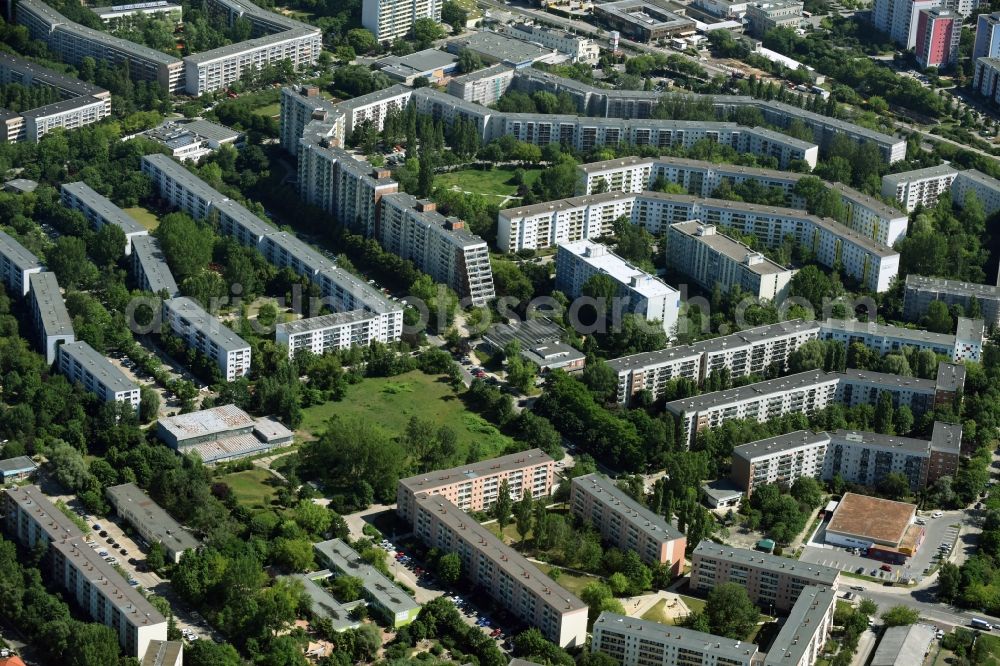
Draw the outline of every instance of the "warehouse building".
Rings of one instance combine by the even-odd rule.
[[[844,547],[855,547],[867,550],[867,556],[900,564],[917,551],[924,537],[924,529],[915,523],[916,505],[847,492],[839,502],[825,530],[825,540],[831,544]]]
[[[171,448],[183,454],[197,454],[206,463],[235,459],[259,453],[292,443],[294,434],[277,421],[264,417],[253,418],[234,405],[225,405],[189,413],[160,418],[157,423],[157,437]]]

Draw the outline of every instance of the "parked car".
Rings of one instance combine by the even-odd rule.
[[[887,572],[891,572],[892,571],[892,567],[888,564],[885,564],[881,565],[880,569]]]
[[[858,591],[865,591],[865,588],[862,586],[853,586],[852,585],[851,590]]]

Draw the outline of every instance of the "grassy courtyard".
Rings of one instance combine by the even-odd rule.
[[[561,570],[555,579],[558,584],[573,594],[578,596],[587,585],[593,582],[599,582],[601,579],[595,576],[583,574],[575,574]],[[558,568],[545,564],[536,564],[546,575],[551,575],[552,570]]]
[[[980,633],[977,641],[985,645],[988,651],[986,655],[985,660],[981,662],[981,666],[1000,666],[1000,637]]]
[[[500,199],[516,196],[518,187],[513,181],[514,169],[505,169],[488,170],[468,169],[435,175],[434,182],[436,187],[483,195]],[[525,183],[530,187],[541,173],[542,169],[526,169],[525,174]]]
[[[258,468],[232,473],[221,476],[220,480],[228,485],[234,494],[238,502],[246,506],[265,508],[270,506],[275,494],[275,487],[270,481],[276,480],[268,470]]]
[[[149,231],[153,231],[159,226],[159,220],[156,215],[144,207],[139,206],[124,209],[126,213],[133,218]]]
[[[478,415],[469,411],[444,377],[430,376],[417,370],[390,378],[367,378],[357,384],[349,386],[343,400],[310,407],[303,410],[303,421],[300,429],[305,436],[315,436],[322,432],[327,421],[335,415],[355,416],[378,423],[386,431],[395,435],[401,434],[412,416],[430,420],[436,426],[448,426],[456,433],[458,448],[457,459],[464,459],[473,442],[477,444],[481,457],[491,457],[499,454],[512,440],[498,431],[494,426]]]

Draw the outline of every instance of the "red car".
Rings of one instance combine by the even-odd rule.
[[[887,572],[891,572],[892,571],[892,567],[891,566],[887,564],[882,564],[884,565],[881,565],[880,569]]]

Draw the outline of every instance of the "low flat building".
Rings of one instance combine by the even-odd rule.
[[[45,269],[36,256],[30,252],[14,238],[0,230],[0,279],[12,296],[24,297],[28,294],[30,286],[29,277],[32,273],[40,272]]]
[[[167,445],[182,454],[196,453],[204,463],[220,462],[252,455],[292,443],[294,434],[278,421],[264,417],[253,418],[234,405],[224,405],[208,409],[162,418],[157,421],[157,437]]]
[[[55,363],[58,357],[58,347],[63,344],[75,342],[75,334],[69,314],[66,308],[55,273],[44,271],[29,275],[33,323],[38,334],[41,348],[49,365]]]
[[[618,31],[625,37],[642,42],[652,42],[661,41],[682,33],[693,33],[695,29],[695,22],[685,16],[683,7],[675,4],[670,10],[659,4],[645,0],[619,0],[615,2],[594,5],[594,14],[599,21],[610,29]]]
[[[58,345],[58,364],[60,372],[73,384],[80,384],[86,391],[94,394],[104,402],[120,401],[138,412],[140,402],[140,390],[138,385],[133,382],[104,356],[99,353],[84,340]]]
[[[838,585],[840,570],[830,567],[806,563],[779,556],[718,544],[703,540],[692,553],[690,582],[691,590],[706,593],[724,583],[736,583],[745,588],[751,601],[766,609],[787,611],[794,606],[803,590],[809,586],[817,586],[836,591]]]
[[[760,39],[769,31],[779,27],[796,29],[800,27],[803,20],[803,3],[798,0],[768,0],[761,2],[751,2],[747,4],[746,17],[751,33]]]
[[[242,133],[219,124],[203,119],[197,119],[189,121],[167,120],[157,127],[145,131],[140,135],[163,146],[170,151],[170,155],[179,160],[196,162],[205,156],[214,153],[224,145],[234,145],[243,137]]]
[[[416,79],[423,78],[433,85],[440,83],[458,71],[458,57],[451,53],[432,48],[401,56],[390,55],[376,61],[375,65],[391,79],[412,86]]]
[[[706,666],[752,666],[758,662],[758,647],[752,643],[718,636],[678,626],[673,626],[603,611],[594,623],[591,651],[603,653],[622,666],[646,666],[650,664],[661,666],[683,666],[689,664],[700,664]]]
[[[536,43],[546,48],[552,48],[568,57],[571,62],[588,64],[593,66],[597,64],[600,56],[600,50],[597,44],[590,39],[570,32],[545,26],[523,23],[517,23],[512,25],[502,24],[496,30],[502,34],[525,41]]]
[[[554,460],[540,449],[537,448],[448,469],[431,472],[399,480],[397,487],[397,513],[404,521],[413,522],[417,495],[443,496],[463,511],[481,512],[487,510],[497,501],[500,483],[506,479],[512,500],[516,502],[522,498],[526,489],[535,500],[552,495],[555,466]]]
[[[0,483],[10,483],[26,479],[33,475],[37,468],[37,466],[29,456],[18,456],[17,457],[0,460]]]
[[[393,628],[400,628],[415,620],[420,610],[420,605],[406,592],[374,567],[364,562],[358,553],[339,538],[314,544],[314,549],[319,558],[326,566],[342,575],[351,576],[362,580],[362,593],[370,609]]]
[[[866,549],[869,556],[896,562],[902,562],[916,551],[923,539],[923,528],[914,524],[916,505],[847,492],[843,495],[825,530],[825,541],[834,545]]]
[[[182,666],[183,658],[183,643],[180,641],[151,640],[140,665],[141,666]]]
[[[588,606],[550,578],[518,552],[505,544],[443,496],[422,493],[416,497],[412,520],[414,535],[430,547],[448,553],[457,553],[462,561],[462,575],[474,586],[490,595],[497,603],[523,622],[538,629],[545,638],[564,648],[581,647],[586,643]]]
[[[141,489],[132,482],[106,488],[106,495],[115,512],[135,529],[149,544],[158,543],[163,546],[166,558],[173,563],[178,563],[184,552],[200,548],[201,542],[191,534]]]
[[[927,624],[914,624],[914,625],[890,627],[885,630],[876,648],[869,666],[910,666],[923,662],[935,638],[937,627]]]
[[[502,64],[517,69],[529,67],[534,63],[551,59],[556,52],[554,48],[547,48],[518,39],[487,31],[479,31],[469,35],[450,40],[447,44],[448,51],[454,54],[459,54],[463,51],[467,50],[478,55],[486,64]]]
[[[918,322],[926,313],[931,301],[940,300],[949,306],[960,305],[968,313],[973,299],[977,302],[981,312],[981,316],[987,327],[1000,326],[1000,287],[988,284],[979,284],[941,278],[922,276],[910,273],[906,278],[904,289],[903,316],[907,321]]]
[[[585,522],[592,524],[601,535],[603,540],[623,551],[635,551],[646,564],[669,566],[674,577],[681,574],[684,565],[686,538],[662,516],[655,514],[616,486],[615,481],[599,473],[593,473],[574,478],[571,485],[570,508],[573,514]]]
[[[108,199],[91,188],[85,182],[81,182],[65,183],[61,185],[61,201],[64,207],[80,211],[96,231],[108,224],[116,226],[123,231],[125,238],[124,254],[127,256],[131,254],[134,237],[148,235],[148,230]]]
[[[495,352],[501,352],[513,341],[517,341],[521,349],[520,353],[521,357],[535,364],[542,373],[555,369],[571,372],[582,370],[586,361],[585,355],[570,345],[561,341],[566,332],[557,324],[546,318],[534,318],[510,324],[499,323],[490,327],[483,337],[484,343]]]
[[[335,575],[329,568],[318,571],[305,574],[294,574],[287,577],[291,579],[300,581],[310,599],[310,611],[314,617],[329,620],[334,631],[340,632],[359,627],[361,622],[350,617],[350,612],[355,606],[365,603],[360,600],[344,604],[337,600],[328,589],[317,583]]]
[[[198,351],[217,365],[221,377],[226,381],[233,381],[249,373],[251,360],[251,346],[216,318],[208,313],[195,300],[185,297],[177,297],[163,301],[163,318],[174,334],[184,340],[188,346]]]
[[[720,479],[703,484],[701,488],[702,495],[706,504],[713,509],[730,509],[738,507],[744,495],[743,490],[733,483],[725,479]]]

